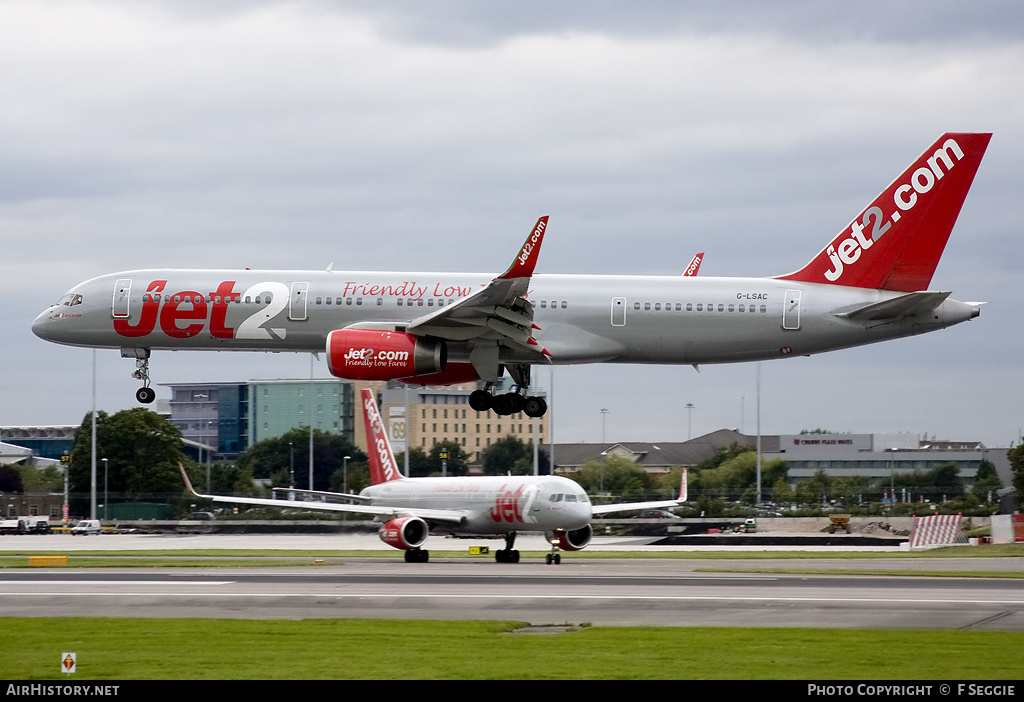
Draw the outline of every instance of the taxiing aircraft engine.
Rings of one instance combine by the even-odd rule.
[[[425,542],[429,532],[429,527],[423,519],[409,516],[391,519],[382,526],[379,532],[379,538],[385,543],[395,548],[405,550],[418,549]]]
[[[557,542],[558,548],[567,551],[576,551],[584,549],[590,542],[593,534],[592,526],[588,524],[583,527],[574,531],[559,530],[555,532],[547,534],[549,542]]]
[[[358,329],[343,329],[333,331],[328,335],[326,348],[329,370],[336,377],[354,380],[391,380],[444,372],[447,364],[447,347],[443,340],[424,338],[402,332]]]

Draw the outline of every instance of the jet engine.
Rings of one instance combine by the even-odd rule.
[[[388,545],[398,549],[407,550],[418,549],[425,542],[429,532],[429,528],[425,521],[418,517],[409,516],[391,519],[382,526],[379,532],[379,538]]]
[[[354,380],[393,380],[443,372],[447,364],[447,347],[443,340],[425,338],[401,332],[359,329],[342,329],[333,331],[328,335],[326,348],[328,365],[331,373],[337,377]]]
[[[560,529],[547,535],[549,542],[556,542],[557,547],[566,551],[578,551],[584,549],[590,542],[593,534],[592,525],[588,524],[583,527],[572,531]]]

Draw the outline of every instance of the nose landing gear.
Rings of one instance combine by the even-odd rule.
[[[134,379],[143,381],[143,386],[136,393],[136,397],[137,401],[143,404],[151,404],[155,399],[156,395],[155,391],[150,387],[149,364],[149,359],[150,353],[149,349],[129,348],[121,348],[121,356],[124,358],[135,358],[136,362],[136,370],[131,374]]]
[[[558,546],[559,542],[557,538],[553,538],[550,540],[551,546],[551,552],[545,555],[545,561],[547,565],[553,565],[551,564],[559,565],[561,561],[560,554],[558,551]]]

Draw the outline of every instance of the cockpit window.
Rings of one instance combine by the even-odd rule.
[[[68,293],[56,304],[64,306],[76,306],[82,304],[83,299],[81,294],[72,294]]]
[[[565,496],[566,501],[569,502],[575,502],[577,501],[577,497],[578,496],[569,494]]]

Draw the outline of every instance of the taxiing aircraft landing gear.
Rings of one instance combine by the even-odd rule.
[[[429,550],[416,548],[414,549],[406,550],[404,556],[406,563],[426,563],[429,559]]]
[[[550,553],[546,554],[545,561],[547,565],[556,564],[554,565],[559,565],[561,561],[560,554],[558,551],[558,540],[553,538],[551,541],[551,545],[552,549]]]
[[[495,561],[498,563],[517,563],[521,560],[519,551],[512,548],[516,537],[516,531],[511,531],[506,534],[506,548],[495,551]]]
[[[150,404],[156,399],[156,392],[150,387],[149,364],[149,349],[125,348],[121,348],[121,354],[123,358],[136,358],[136,370],[131,374],[134,379],[143,381],[143,387],[136,392],[137,401],[143,404]]]

